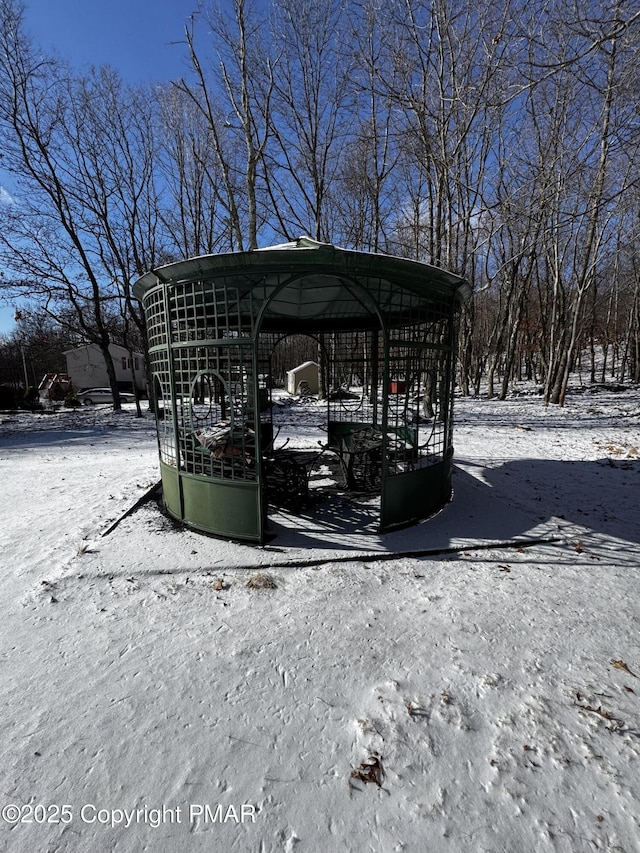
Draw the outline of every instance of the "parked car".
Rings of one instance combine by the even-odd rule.
[[[113,403],[113,398],[112,393],[110,388],[93,388],[86,389],[76,394],[77,399],[84,404]],[[120,392],[120,399],[121,403],[131,403],[135,402],[135,395],[125,392]]]

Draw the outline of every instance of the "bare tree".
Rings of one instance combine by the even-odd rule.
[[[606,258],[617,211],[617,201],[625,190],[625,176],[629,176],[628,170],[619,171],[620,159],[616,155],[616,103],[621,70],[620,35],[614,34],[609,40],[596,37],[592,31],[597,22],[581,14],[573,21],[573,28],[584,38],[597,42],[597,48],[590,52],[588,65],[584,67],[571,66],[552,78],[554,83],[566,76],[565,71],[571,75],[574,99],[569,114],[572,125],[563,136],[562,181],[561,226],[546,234],[547,256],[554,259],[557,283],[566,282],[561,300],[557,292],[553,301],[554,311],[565,309],[556,344],[552,352],[546,386],[546,400],[563,405],[565,399],[569,375],[574,367],[581,344],[589,298],[595,288],[599,269]],[[570,55],[575,39],[572,31],[562,30],[559,44]],[[601,34],[610,28],[608,13],[600,18]],[[620,16],[621,4],[616,1],[608,12],[616,19]]]
[[[16,185],[16,203],[1,207],[0,245],[6,266],[27,283],[28,296],[37,299],[40,309],[99,346],[104,358],[116,408],[120,405],[114,365],[108,348],[122,308],[144,338],[144,320],[129,288],[132,277],[155,265],[158,252],[157,194],[154,187],[151,119],[146,106],[150,98],[123,86],[117,74],[107,69],[95,70],[85,78],[76,78],[62,61],[41,58],[24,33],[21,7],[13,0],[1,0],[0,59],[0,131],[4,147],[4,163],[12,171]]]
[[[349,85],[352,90],[351,128],[343,148],[336,176],[329,189],[333,228],[341,243],[360,250],[387,251],[399,207],[403,203],[393,178],[400,160],[401,150],[397,121],[397,106],[387,93],[393,90],[394,72],[387,15],[387,4],[377,0],[365,0],[361,3],[351,4],[348,18],[350,39],[340,45],[346,58],[351,54]]]
[[[403,84],[387,94],[395,99],[405,118],[403,130],[408,146],[410,188],[413,202],[401,229],[420,233],[414,237],[416,254],[434,263],[472,274],[476,219],[489,202],[482,196],[487,188],[487,170],[492,167],[493,141],[500,122],[508,80],[506,73],[510,25],[508,4],[498,13],[494,4],[484,2],[481,10],[461,1],[411,2],[407,0],[398,0],[393,6],[397,36],[394,50],[395,78]]]
[[[160,166],[166,186],[166,197],[160,214],[175,251],[179,257],[190,257],[226,249],[229,230],[225,215],[226,207],[219,195],[223,183],[218,160],[210,143],[208,124],[201,111],[186,94],[173,86],[158,93],[161,127]]]
[[[154,99],[146,88],[125,86],[117,73],[108,68],[99,68],[75,82],[70,99],[73,110],[72,128],[81,129],[69,138],[69,149],[75,152],[83,204],[85,208],[85,226],[97,242],[103,274],[113,281],[117,290],[122,343],[130,352],[131,376],[134,389],[133,349],[140,347],[147,352],[146,322],[141,306],[133,296],[130,282],[166,258],[168,244],[159,214],[162,202],[156,174],[158,147],[156,140],[156,113]],[[146,386],[152,387],[149,375]]]
[[[352,96],[349,84],[349,49],[344,49],[340,36],[345,29],[344,11],[338,0],[277,0],[274,13],[274,39],[282,48],[274,74],[274,94],[271,117],[272,144],[269,151],[267,180],[280,231],[288,237],[306,233],[318,240],[330,240],[332,228],[329,222],[329,192],[337,177],[351,113]]]
[[[227,18],[220,12],[211,11],[206,16],[212,38],[211,49],[217,60],[216,64],[206,62],[196,44],[196,15],[184,32],[195,81],[194,85],[182,79],[174,85],[188,97],[206,124],[210,147],[215,157],[216,195],[219,203],[226,211],[228,230],[228,249],[241,251],[258,247],[258,235],[263,219],[259,211],[260,179],[261,166],[269,134],[269,123],[272,82],[271,60],[265,48],[265,23],[245,0],[233,0],[231,17]],[[244,143],[244,155],[239,154],[236,133]],[[198,164],[200,170],[208,165],[208,161],[201,157]]]
[[[0,0],[0,167],[12,173],[11,198],[0,194],[0,251],[10,279],[25,281],[43,310],[63,319],[107,352],[116,327],[129,328],[129,340],[145,340],[144,320],[130,290],[131,279],[167,260],[207,252],[252,249],[263,236],[292,238],[303,233],[356,248],[396,252],[453,269],[469,279],[475,293],[462,317],[459,347],[462,392],[478,391],[483,377],[502,397],[522,374],[540,379],[547,402],[564,403],[569,376],[586,348],[591,352],[589,378],[595,382],[599,346],[606,369],[638,380],[640,356],[637,193],[640,146],[637,119],[638,83],[636,49],[640,19],[634,0],[547,0],[543,3],[439,0],[276,0],[268,8],[254,0],[233,0],[221,10],[201,4],[184,34],[192,77],[152,91],[127,87],[112,70],[98,69],[78,78],[61,61],[43,58],[25,37],[19,0]]]
[[[502,375],[502,395],[510,379],[518,376],[522,360],[540,362],[547,401],[563,403],[569,376],[586,342],[595,312],[601,311],[600,289],[605,270],[616,275],[614,236],[622,220],[620,203],[633,185],[638,159],[637,134],[629,133],[633,16],[624,13],[624,3],[613,1],[608,9],[551,3],[518,22],[522,45],[518,75],[514,74],[510,97],[491,156],[498,165],[496,198],[486,206],[491,224],[485,278],[492,288],[477,298],[494,301],[493,324],[487,338],[489,390],[496,370]]]
[[[44,59],[34,50],[24,32],[22,6],[13,0],[2,0],[0,7],[0,128],[4,152],[4,164],[14,176],[18,199],[15,204],[3,207],[1,213],[0,242],[4,264],[20,278],[35,282],[33,296],[38,296],[43,310],[56,316],[62,306],[72,305],[84,335],[99,346],[104,356],[116,408],[119,404],[114,366],[109,352],[108,307],[116,295],[115,290],[101,282],[97,270],[99,251],[93,238],[84,229],[84,212],[78,198],[74,157],[66,146],[69,129],[68,69],[60,62]]]

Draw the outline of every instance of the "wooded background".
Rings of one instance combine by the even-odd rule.
[[[201,3],[177,39],[185,56],[185,76],[166,85],[130,86],[111,67],[75,70],[63,58],[45,56],[26,32],[20,2],[0,0],[0,286],[5,296],[28,296],[30,303],[16,334],[1,342],[0,356],[53,335],[97,343],[105,353],[111,339],[136,349],[145,344],[144,318],[129,286],[141,274],[164,263],[194,255],[248,249],[308,235],[346,248],[395,254],[445,267],[469,279],[474,293],[463,313],[459,337],[458,391],[505,396],[515,380],[538,382],[544,401],[563,404],[570,372],[580,368],[585,382],[640,381],[640,88],[639,79],[640,11],[636,0],[475,0],[344,0],[273,0],[269,3],[229,0],[220,8]]]

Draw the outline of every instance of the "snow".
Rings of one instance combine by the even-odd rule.
[[[327,514],[280,512],[273,517],[273,539],[262,547],[227,542],[181,528],[149,501],[104,534],[159,477],[154,421],[100,407],[42,415],[2,413],[0,426],[2,651],[0,657],[3,716],[0,849],[11,851],[296,851],[640,851],[640,651],[639,618],[640,390],[573,390],[564,408],[548,407],[527,386],[505,402],[482,399],[456,401],[454,500],[432,520],[382,537],[374,532],[370,504],[340,504]]]

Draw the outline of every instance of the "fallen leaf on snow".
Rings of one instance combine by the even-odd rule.
[[[624,671],[633,677],[639,677],[632,672],[630,670],[624,661],[611,659],[610,663],[614,668],[620,669]]]
[[[577,705],[581,709],[596,714],[607,720],[614,722],[621,729],[624,725],[624,721],[615,718],[612,713],[605,710],[600,705],[596,708],[590,705]]]
[[[352,787],[351,779],[355,778],[365,783],[373,783],[381,787],[384,776],[384,770],[381,762],[381,758],[378,754],[374,752],[367,761],[363,761],[357,769],[352,771],[350,775],[349,785]]]

